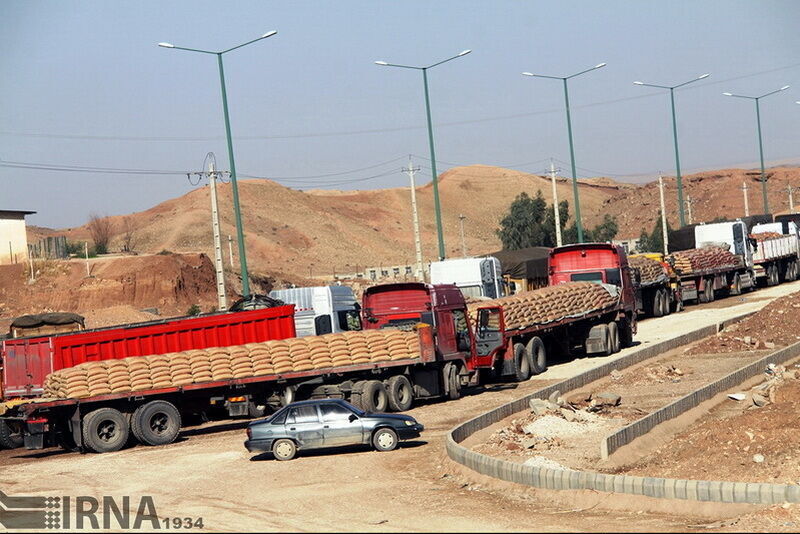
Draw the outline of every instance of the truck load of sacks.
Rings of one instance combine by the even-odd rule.
[[[729,251],[723,248],[715,246],[709,246],[701,248],[675,252],[668,256],[667,260],[679,274],[687,275],[699,271],[724,268],[735,268],[740,266],[741,262],[740,258]]]
[[[618,286],[588,282],[571,282],[547,287],[500,298],[469,304],[470,314],[475,321],[478,308],[484,307],[501,306],[504,312],[505,326],[507,330],[523,329],[538,325],[544,325],[565,319],[584,316],[590,313],[604,310],[617,304],[620,296]]]
[[[638,270],[640,274],[640,283],[643,285],[650,285],[662,282],[668,279],[668,275],[666,270],[660,262],[654,259],[644,256],[632,256],[627,259],[630,266]]]
[[[132,392],[267,375],[326,369],[353,365],[419,358],[419,339],[416,331],[406,332],[395,329],[352,331],[311,337],[286,339],[226,347],[207,348],[164,354],[88,362],[53,372],[45,378],[44,395],[51,398],[82,398],[100,395]]]

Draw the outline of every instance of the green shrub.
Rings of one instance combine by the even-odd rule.
[[[189,308],[186,313],[186,315],[190,316],[194,316],[199,315],[202,311],[200,307],[196,304],[192,304]]]

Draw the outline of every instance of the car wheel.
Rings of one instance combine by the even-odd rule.
[[[404,375],[395,375],[388,380],[387,387],[389,406],[393,411],[401,412],[410,409],[413,403],[413,388],[409,379]]]
[[[181,420],[180,413],[174,405],[166,401],[158,400],[146,403],[135,410],[131,419],[131,430],[135,437],[143,444],[154,446],[172,443],[177,437],[181,427]]]
[[[296,456],[297,450],[296,444],[292,440],[283,438],[275,441],[272,448],[272,451],[275,458],[280,461],[287,461],[292,459]]]
[[[399,443],[398,437],[396,432],[390,428],[379,428],[373,435],[372,443],[375,449],[382,452],[390,451],[396,449]]]

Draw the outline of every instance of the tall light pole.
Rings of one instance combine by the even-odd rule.
[[[249,277],[247,266],[244,236],[239,199],[238,186],[233,150],[223,64],[222,55],[274,35],[278,32],[273,30],[264,34],[260,37],[228,49],[217,52],[199,49],[180,47],[166,42],[158,43],[159,47],[209,54],[217,56],[221,87],[221,91],[228,152],[235,218],[242,280],[242,292],[245,297],[250,296]]]
[[[607,63],[601,63],[593,67],[566,77],[549,76],[525,72],[521,73],[526,76],[562,80],[564,91],[566,114],[570,152],[575,208],[575,213],[578,242],[583,244],[583,228],[580,211],[580,207],[574,151],[568,90],[568,86],[567,81],[582,74],[604,67]]]
[[[761,127],[760,116],[760,108],[759,101],[763,98],[783,91],[789,88],[789,84],[778,89],[756,97],[744,95],[735,94],[728,92],[722,94],[726,96],[754,100],[756,107],[757,128],[759,147],[761,172],[762,194],[763,198],[764,214],[769,214],[769,208],[767,190],[767,181],[765,173]]]
[[[632,82],[636,85],[666,89],[670,91],[672,118],[673,135],[676,167],[676,173],[677,189],[679,212],[679,222],[681,227],[685,226],[684,210],[682,208],[684,204],[683,199],[683,189],[678,143],[676,116],[675,107],[674,90],[708,77],[711,73],[706,73],[691,80],[677,85],[671,86],[652,84],[639,81]]]
[[[472,51],[468,49],[463,51],[456,55],[433,64],[423,67],[389,63],[385,61],[374,61],[378,66],[396,67],[423,71],[424,94],[426,109],[430,156],[431,160],[432,178],[434,197],[434,204],[438,238],[439,260],[445,259],[445,247],[443,233],[439,195],[438,182],[432,125],[428,84],[427,71],[431,68],[469,54]]]

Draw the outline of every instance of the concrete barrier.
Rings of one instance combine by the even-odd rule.
[[[601,458],[606,459],[616,450],[648,432],[658,425],[668,420],[676,417],[697,406],[701,403],[750,379],[762,373],[770,363],[779,364],[800,356],[800,342],[774,352],[733,372],[722,378],[695,390],[683,397],[655,411],[606,437],[601,443]]]
[[[660,498],[737,503],[770,504],[789,502],[800,503],[800,486],[796,485],[670,479],[655,477],[642,477],[530,466],[493,457],[472,451],[459,444],[469,436],[527,408],[531,398],[546,398],[555,391],[567,392],[583,386],[606,375],[613,369],[622,369],[677,347],[716,333],[729,324],[745,317],[748,313],[716,325],[701,328],[674,338],[635,351],[621,358],[544,388],[524,397],[498,407],[473,418],[453,428],[447,435],[446,452],[452,460],[479,473],[503,480],[536,487],[556,490],[583,489],[634,494]],[[767,365],[762,359],[750,365]],[[796,345],[769,355],[774,356]]]

